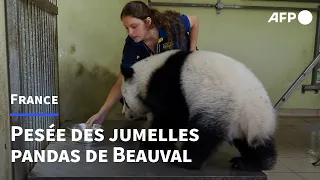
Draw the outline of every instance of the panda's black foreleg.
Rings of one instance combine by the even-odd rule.
[[[192,162],[182,162],[174,163],[178,166],[182,168],[193,170],[199,170],[204,164],[206,160],[210,157],[213,152],[217,150],[218,146],[220,146],[224,139],[223,138],[223,128],[211,128],[204,126],[203,121],[203,119],[199,119],[194,117],[192,122],[190,122],[189,127],[189,129],[198,129],[197,133],[199,138],[197,141],[188,141],[183,143],[181,150],[181,155],[183,150],[186,150],[188,159],[191,159]]]
[[[210,157],[212,152],[215,151],[222,141],[220,138],[211,136],[206,133],[200,131],[199,134],[199,140],[195,142],[189,142],[191,141],[185,142],[182,146],[181,153],[181,155],[183,150],[186,150],[188,159],[191,159],[192,162],[176,162],[175,164],[180,167],[183,168],[193,170],[198,170],[202,167],[206,160]]]
[[[275,144],[275,139],[272,137],[265,141],[265,143],[258,145],[255,147],[250,147],[245,139],[236,139],[234,140],[234,144],[239,151],[241,155],[241,157],[236,157],[231,159],[230,161],[232,168],[233,168],[246,171],[254,171],[269,170],[273,168],[276,163],[277,154]]]
[[[140,147],[144,149],[157,150],[174,150],[179,149],[175,146],[175,142],[173,141],[147,141],[143,142],[140,142]],[[157,133],[158,135],[160,133],[159,129],[163,130],[162,131],[162,137],[165,138],[169,138],[169,128],[167,123],[168,117],[161,116],[157,115],[155,115],[149,129],[155,129],[159,132]],[[177,129],[173,129],[173,137],[176,138],[178,137],[178,131]],[[158,137],[159,137],[159,135],[155,136]]]

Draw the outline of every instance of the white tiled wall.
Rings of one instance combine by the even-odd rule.
[[[320,109],[279,109],[278,114],[278,115],[283,116],[320,116]]]

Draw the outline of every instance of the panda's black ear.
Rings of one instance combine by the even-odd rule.
[[[132,77],[134,73],[134,72],[133,68],[129,67],[127,67],[121,66],[121,72],[123,75],[125,79],[126,80],[132,78]]]

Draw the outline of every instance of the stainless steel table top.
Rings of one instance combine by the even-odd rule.
[[[113,151],[113,147],[121,147],[125,149],[138,149],[138,144],[135,142],[126,143],[122,142],[111,142],[107,139],[112,136],[114,128],[140,128],[142,122],[134,122],[119,120],[120,121],[115,120],[113,121],[107,121],[103,124],[104,128],[105,141],[94,144],[81,144],[73,142],[68,137],[66,142],[54,142],[50,143],[47,149],[57,150],[58,154],[62,150],[67,150],[69,155],[71,151],[75,149],[80,150],[80,162],[75,163],[55,162],[41,162],[37,163],[29,175],[29,179],[55,179],[59,180],[70,179],[88,179],[92,180],[97,179],[110,179],[121,178],[140,179],[144,178],[151,179],[217,179],[222,180],[226,179],[230,180],[233,179],[238,180],[242,179],[249,180],[266,180],[267,176],[262,172],[252,172],[238,171],[230,168],[230,164],[228,162],[231,158],[239,154],[236,148],[226,145],[219,149],[212,157],[204,169],[198,171],[186,170],[173,166],[169,163],[116,163],[112,161]],[[103,163],[95,162],[87,163],[85,157],[85,150],[93,150],[97,152],[100,150],[108,150],[108,158],[109,162]],[[78,123],[76,122],[70,122],[63,125],[62,128],[66,128],[71,123]]]

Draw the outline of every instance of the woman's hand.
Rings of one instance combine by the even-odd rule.
[[[101,113],[99,112],[90,117],[86,123],[91,127],[93,124],[99,124],[101,125],[104,121],[104,119],[106,115],[105,113]]]

